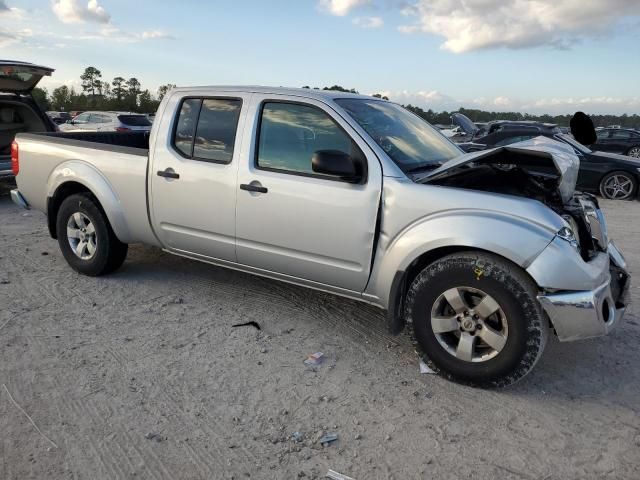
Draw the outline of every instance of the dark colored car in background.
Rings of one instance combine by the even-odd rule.
[[[631,129],[615,128],[596,129],[597,142],[589,147],[593,150],[621,154],[636,158],[640,158],[640,131]]]
[[[40,66],[25,62],[0,60],[0,177],[13,177],[11,166],[11,146],[16,134],[23,132],[51,132],[56,131],[56,126],[34,100],[31,93],[42,77],[51,75],[54,70],[47,67]]]
[[[468,117],[455,112],[452,116],[453,122],[458,125],[471,136],[471,140],[457,145],[464,150],[470,152],[508,145],[540,136],[544,136],[569,145],[580,159],[580,170],[577,184],[577,188],[585,191],[596,192],[606,198],[620,200],[629,200],[636,197],[640,180],[640,159],[634,158],[613,153],[593,151],[589,148],[579,143],[570,135],[565,134],[554,124],[529,121],[499,121],[491,122],[482,130],[478,129]]]

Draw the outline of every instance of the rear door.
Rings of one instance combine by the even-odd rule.
[[[0,60],[0,92],[13,93],[27,93],[31,92],[42,78],[44,76],[50,76],[54,70],[50,68],[36,65],[24,62],[6,61]]]
[[[176,252],[235,262],[235,230],[237,183],[237,172],[243,124],[251,93],[225,94],[210,96],[196,94],[186,96],[176,93],[169,101],[162,116],[158,118],[157,134],[149,177],[149,199],[153,226],[164,247]]]
[[[332,108],[322,102],[290,96],[254,94],[249,116],[253,121],[253,135],[247,135],[246,154],[239,166],[236,232],[238,262],[255,268],[353,291],[362,291],[367,283],[372,256],[382,181],[380,164],[366,143]],[[366,179],[361,183],[355,184],[314,173],[311,167],[312,154],[319,150],[336,150],[363,158],[367,166]]]

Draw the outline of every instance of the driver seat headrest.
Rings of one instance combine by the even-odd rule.
[[[596,143],[597,137],[593,122],[589,116],[582,112],[578,112],[570,119],[570,129],[574,138],[580,143],[587,146]]]

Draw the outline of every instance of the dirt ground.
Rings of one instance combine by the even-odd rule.
[[[624,323],[606,338],[563,344],[552,340],[536,369],[516,386],[500,391],[483,391],[455,385],[433,375],[421,375],[407,338],[387,335],[382,312],[364,304],[171,256],[155,248],[134,245],[123,268],[113,275],[95,279],[77,275],[66,265],[56,242],[47,235],[44,214],[22,211],[12,204],[4,187],[0,201],[0,479],[245,479],[323,478],[329,468],[357,479],[512,479],[640,479],[640,280],[632,284],[633,305]],[[640,269],[640,202],[603,202],[612,235],[628,258],[632,272]],[[304,357],[320,350],[328,358],[319,368],[303,365]],[[317,440],[325,432],[338,433],[339,440],[323,448]],[[231,325],[249,321],[258,321],[263,330]]]

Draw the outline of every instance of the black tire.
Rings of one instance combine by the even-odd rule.
[[[485,253],[469,251],[450,255],[434,262],[422,270],[413,281],[407,293],[405,306],[407,330],[420,357],[434,370],[447,379],[463,384],[483,388],[505,387],[523,378],[535,365],[543,352],[549,333],[549,324],[538,302],[536,285],[519,267],[497,256]],[[431,313],[446,291],[455,288],[478,290],[495,300],[504,314],[500,318],[508,328],[506,340],[500,350],[487,360],[476,362],[461,359],[446,349],[441,342],[442,335],[462,336],[457,330],[437,336],[432,327]],[[487,348],[483,341],[478,339],[483,327],[476,325],[477,330],[468,335],[479,336],[473,341],[474,348]],[[487,322],[497,318],[491,316]]]
[[[599,186],[599,191],[602,197],[614,200],[631,200],[635,198],[638,190],[638,182],[636,177],[632,173],[624,171],[613,171],[605,175],[602,179]],[[611,182],[613,178],[624,179],[620,181],[631,183],[623,185],[630,185],[627,192],[617,195],[613,195],[612,192],[611,187],[608,187],[608,182]]]
[[[640,158],[640,145],[635,145],[637,146],[632,146],[625,154],[625,155],[630,156],[634,158]]]
[[[121,266],[126,258],[128,245],[119,241],[115,235],[106,216],[93,196],[86,193],[70,195],[62,203],[58,211],[56,222],[56,228],[59,245],[63,255],[70,266],[79,273],[90,276],[99,276],[113,272]],[[76,213],[82,214],[91,223],[93,234],[94,244],[93,254],[85,249],[85,255],[91,257],[84,259],[77,255],[72,247],[68,231],[68,224]]]

